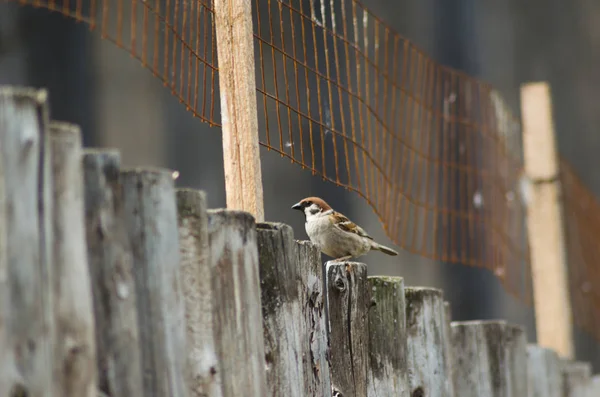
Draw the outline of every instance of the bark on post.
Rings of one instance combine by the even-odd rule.
[[[181,277],[186,319],[187,341],[188,388],[190,397],[221,397],[221,372],[216,370],[218,366],[215,339],[213,331],[213,292],[211,284],[211,260],[208,233],[208,218],[206,204],[206,197],[204,192],[188,189],[177,190],[177,196],[181,265]]]
[[[133,253],[133,264],[137,303],[139,333],[142,352],[141,357],[145,397],[160,397],[164,396],[179,397],[188,395],[185,383],[186,355],[185,350],[186,344],[184,310],[180,281],[180,262],[176,204],[172,172],[165,170],[131,170],[121,172],[124,194],[124,218]]]
[[[52,392],[53,361],[52,346],[54,325],[52,313],[52,194],[49,137],[46,130],[48,123],[48,113],[46,105],[46,92],[32,89],[0,87],[0,169],[4,195],[2,200],[6,231],[0,256],[0,295],[2,308],[0,312],[0,334],[4,333],[5,339],[0,341],[0,349],[0,395],[24,394],[30,397],[50,396]]]
[[[73,397],[96,397],[96,353],[92,297],[85,236],[83,175],[82,166],[81,137],[79,127],[71,124],[52,122],[50,127],[53,186],[53,213],[54,239],[53,284],[54,294],[53,311],[55,323],[54,356],[54,392],[56,396]]]
[[[471,321],[452,323],[452,341],[454,360],[454,385],[456,395],[462,397],[477,396],[528,396],[527,379],[526,337],[523,328],[508,324],[503,321]]]
[[[368,312],[370,301],[370,296],[367,287],[367,266],[362,263],[329,261],[326,266],[327,278],[327,300],[330,328],[330,339],[332,374],[332,386],[345,397],[363,397],[367,395],[367,374],[369,361],[368,354]]]
[[[399,277],[368,277],[368,287],[371,292],[371,306],[369,310],[369,370],[368,397],[391,396],[408,396],[408,386],[406,352],[406,333],[405,310],[404,281]]]
[[[85,210],[87,251],[92,289],[96,332],[97,370],[98,387],[100,391],[112,397],[130,397],[144,396],[142,377],[140,342],[138,329],[135,284],[133,273],[133,258],[123,219],[123,195],[120,173],[120,156],[118,152],[105,150],[85,150],[83,157],[83,166],[85,186]]]
[[[528,397],[563,397],[563,380],[561,368],[561,362],[557,354],[552,350],[535,345],[527,345],[527,358],[528,366],[527,370],[529,389]]]
[[[331,378],[329,356],[328,336],[326,330],[325,301],[321,255],[317,247],[308,241],[296,241],[299,269],[302,286],[302,312],[302,337],[301,354],[303,358],[304,374],[304,386],[307,396],[328,396],[331,392]]]
[[[305,396],[304,383],[304,368],[302,364],[302,310],[301,297],[304,297],[299,272],[299,266],[291,227],[283,224],[263,223],[257,225],[257,237],[261,286],[261,295],[265,351],[265,360],[268,395],[275,397],[279,396],[294,397]]]
[[[224,397],[263,397],[267,395],[265,368],[265,351],[263,339],[263,327],[261,310],[258,256],[256,241],[256,230],[253,217],[244,211],[208,210],[209,237],[211,256],[211,273],[215,307],[213,311],[216,343]]]
[[[446,368],[446,359],[447,349],[444,344],[449,343],[445,338],[445,324],[444,303],[441,290],[417,287],[405,287],[406,309],[407,343],[407,358],[409,378],[410,396],[430,396],[453,397],[451,383],[448,379],[449,375]]]

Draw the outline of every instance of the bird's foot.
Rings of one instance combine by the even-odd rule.
[[[352,257],[353,256],[350,255],[346,256],[334,259],[334,260],[331,261],[333,262],[341,262],[351,259]]]

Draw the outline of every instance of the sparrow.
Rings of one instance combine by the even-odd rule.
[[[399,254],[392,249],[375,242],[369,234],[342,214],[336,211],[322,199],[317,197],[308,197],[295,204],[291,208],[296,210],[303,211],[305,215],[305,229],[310,241],[318,247],[321,252],[331,257],[336,261],[342,261],[361,256],[372,250],[377,250],[392,256]]]

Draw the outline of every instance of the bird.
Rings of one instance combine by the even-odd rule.
[[[397,251],[378,243],[362,228],[334,209],[322,199],[318,197],[307,197],[292,206],[291,209],[302,211],[305,215],[305,229],[310,241],[318,247],[321,252],[337,261],[344,261],[364,255],[373,249],[392,256],[398,255]]]

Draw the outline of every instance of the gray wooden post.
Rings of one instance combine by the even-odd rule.
[[[461,397],[478,396],[527,396],[527,376],[526,337],[523,329],[502,321],[471,321],[452,323],[452,342],[454,361],[454,382],[456,395]]]
[[[409,390],[407,374],[407,359],[405,309],[404,282],[401,277],[368,277],[368,285],[371,292],[371,306],[368,313],[369,323],[369,366],[368,397],[391,396],[408,396]]]
[[[527,368],[529,391],[528,397],[562,397],[563,391],[563,379],[561,369],[561,362],[557,354],[552,350],[536,345],[527,345],[527,354],[528,370]]]
[[[445,322],[444,303],[441,290],[418,287],[405,287],[406,307],[407,343],[407,358],[409,378],[410,396],[428,396],[453,397],[451,381],[447,372],[446,363],[447,349],[444,344],[449,343],[445,338]]]
[[[332,374],[332,385],[345,397],[363,397],[367,395],[368,347],[368,307],[370,303],[370,298],[367,286],[367,266],[362,263],[329,261],[326,266],[327,295],[330,330],[330,339]]]
[[[171,171],[163,170],[130,170],[121,172],[124,194],[124,218],[133,253],[133,264],[136,292],[139,330],[142,353],[141,358],[145,397],[156,397],[169,396],[174,397],[187,396],[187,389],[185,385],[186,354],[185,349],[186,344],[184,310],[179,271],[180,267],[177,214],[174,185]]]
[[[265,351],[263,339],[263,329],[260,298],[260,287],[255,223],[251,215],[241,211],[208,210],[209,239],[211,252],[211,273],[214,298],[214,328],[224,397],[263,397],[267,395],[265,368]]]
[[[303,293],[302,313],[303,311],[301,356],[303,357],[304,375],[304,386],[307,396],[328,396],[331,392],[331,380],[328,339],[326,328],[325,305],[325,295],[323,289],[323,272],[320,252],[316,246],[308,241],[296,241],[299,269]]]
[[[120,172],[120,157],[118,152],[106,150],[84,150],[83,165],[85,188],[85,214],[88,257],[93,297],[96,333],[98,389],[111,397],[144,397],[141,367],[141,350],[138,327],[135,285],[133,273],[133,258],[123,219],[123,196]]]
[[[54,344],[54,392],[55,396],[74,397],[96,397],[96,353],[92,297],[89,270],[87,260],[87,250],[85,230],[83,175],[82,168],[81,137],[79,127],[65,123],[51,122],[50,127],[52,162],[53,190],[54,259],[53,264],[54,314],[56,330]]]
[[[206,197],[204,192],[188,189],[177,190],[177,197],[181,266],[181,279],[185,310],[187,330],[187,342],[188,388],[190,397],[218,397],[222,396],[221,387],[221,372],[217,370],[218,366],[215,339],[213,331],[213,314],[214,298],[211,283],[211,260],[208,233],[208,218],[206,204]]]
[[[600,396],[600,375],[596,375],[592,378],[591,383],[591,388],[590,390],[589,397]]]
[[[0,395],[21,394],[31,397],[51,396],[52,392],[53,363],[52,346],[54,325],[52,312],[52,198],[49,135],[45,132],[48,125],[48,111],[46,105],[46,92],[32,89],[0,87],[0,178],[3,182],[2,212],[5,216],[0,255],[0,345]]]
[[[589,363],[581,362],[577,362],[563,361],[562,368],[564,383],[564,397],[588,397],[592,386],[591,381],[591,366]]]
[[[266,374],[268,395],[275,397],[279,396],[296,397],[305,396],[304,381],[304,368],[302,364],[302,324],[303,320],[301,299],[306,295],[306,291],[302,291],[302,286],[299,271],[298,257],[295,251],[295,245],[292,228],[287,225],[270,223],[262,223],[257,225],[257,237],[261,286],[261,297],[265,348]]]

